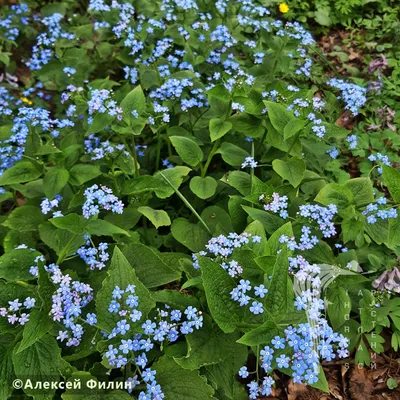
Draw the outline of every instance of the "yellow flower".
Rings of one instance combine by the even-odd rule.
[[[282,13],[287,13],[289,10],[289,6],[285,3],[280,3],[279,7],[279,11]]]
[[[32,102],[32,100],[31,102],[28,98],[24,97],[21,97],[22,102],[26,103],[30,105],[34,104]]]

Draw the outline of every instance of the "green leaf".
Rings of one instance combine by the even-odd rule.
[[[184,178],[184,177],[188,175],[191,169],[185,166],[178,166],[173,168],[167,169],[162,171],[163,174],[177,190],[182,183]],[[154,188],[157,197],[164,199],[169,197],[175,193],[174,189],[167,185],[164,179],[159,172],[154,175],[155,179],[161,182],[159,186]]]
[[[301,120],[296,118],[291,120],[285,125],[284,130],[284,140],[286,140],[295,135],[305,127],[305,125],[309,122],[306,120]]]
[[[196,176],[191,179],[190,184],[190,188],[193,193],[198,197],[202,199],[206,199],[211,197],[215,194],[217,187],[217,183],[215,179],[209,176],[204,178],[199,176]]]
[[[297,158],[293,157],[286,161],[284,160],[273,160],[272,164],[274,171],[280,175],[282,179],[287,180],[293,187],[297,187],[301,182],[303,178],[306,167],[304,160]]]
[[[92,235],[99,236],[112,236],[116,234],[122,234],[120,235],[130,236],[129,232],[105,220],[98,219],[89,222],[86,226],[85,229],[86,232]]]
[[[384,182],[388,188],[391,195],[395,203],[400,203],[400,172],[399,172],[395,169],[391,167],[386,165],[382,165],[382,175]],[[0,179],[0,185],[1,183],[1,177]]]
[[[272,125],[279,133],[284,134],[285,128],[291,121],[295,120],[295,118],[291,112],[287,111],[283,105],[268,101],[264,101],[268,111],[268,115]],[[287,130],[290,131],[290,126]],[[290,136],[284,138],[286,139]]]
[[[351,309],[351,301],[350,297],[345,289],[341,287],[336,287],[336,284],[333,288],[328,291],[328,297],[327,295],[328,303],[328,308],[327,308],[329,319],[333,328],[337,331],[346,321],[346,316],[349,316]]]
[[[138,86],[128,93],[122,101],[120,105],[123,111],[124,118],[130,119],[132,116],[132,111],[136,110],[139,115],[140,115],[144,112],[146,103],[144,94],[141,86]]]
[[[237,285],[235,281],[229,275],[218,263],[214,262],[207,258],[199,256],[199,263],[202,275],[204,288],[209,309],[215,321],[222,330],[226,333],[231,333],[235,330],[238,323],[242,322],[244,310],[239,304],[232,299],[230,293]]]
[[[39,225],[39,234],[42,241],[59,255],[60,255],[67,243],[69,243],[67,252],[65,254],[66,257],[70,256],[76,253],[79,248],[86,243],[83,233],[79,235],[74,234],[66,230],[57,228],[49,222]]]
[[[268,318],[262,325],[250,331],[245,333],[237,342],[243,345],[252,346],[256,346],[269,343],[276,336],[280,336],[283,330],[277,326],[275,322]]]
[[[175,358],[175,360],[183,369],[195,370],[207,365],[216,364],[224,360],[230,355],[229,352],[232,344],[237,337],[233,334],[226,334],[217,327],[212,327],[208,317],[206,319],[202,328],[187,336],[186,339],[188,347],[188,352],[186,356],[181,358]]]
[[[236,376],[241,366],[246,364],[248,356],[248,351],[247,347],[237,343],[232,343],[228,352],[227,350],[228,355],[225,360],[217,364],[210,365],[205,368],[208,373],[208,379],[213,382],[215,382],[214,386],[216,389],[223,390],[225,395],[230,399],[235,400],[248,400],[248,395],[236,379]],[[238,387],[243,389],[244,392],[238,393]]]
[[[33,389],[25,387],[24,392],[28,395],[34,397],[35,400],[52,400],[55,394],[55,389],[50,388],[46,389],[35,389],[36,382],[59,382],[60,374],[58,368],[61,361],[60,350],[56,341],[52,336],[46,335],[33,344],[22,352],[18,352],[18,347],[16,347],[12,358],[16,376],[18,378],[25,382],[28,378],[32,381]]]
[[[166,211],[162,210],[155,210],[150,207],[146,206],[142,206],[137,209],[137,210],[143,215],[148,218],[157,229],[161,226],[167,226],[171,225],[171,221],[169,216]]]
[[[44,215],[42,214],[40,209],[37,207],[29,205],[24,205],[24,206],[16,208],[7,218],[3,225],[11,229],[16,230],[22,232],[32,231],[36,231],[38,227],[45,219]]]
[[[275,256],[282,247],[282,245],[279,241],[279,238],[283,235],[290,237],[294,236],[293,235],[292,223],[288,222],[287,223],[283,225],[272,234],[268,240],[265,251],[265,255],[271,255]]]
[[[65,216],[53,218],[49,220],[53,225],[60,229],[63,229],[75,234],[84,233],[86,232],[86,227],[89,221],[82,216],[75,213],[72,213]]]
[[[107,277],[103,282],[101,290],[98,293],[96,299],[96,312],[98,320],[98,325],[105,331],[110,333],[120,319],[118,314],[108,312],[109,305],[112,299],[112,292],[117,285],[122,289],[126,288],[128,284],[133,284],[136,286],[135,293],[140,299],[138,308],[142,313],[142,321],[146,318],[151,309],[155,308],[155,303],[149,292],[143,284],[137,277],[135,271],[129,263],[118,247],[115,247],[111,261],[111,264],[107,272]],[[136,326],[140,326],[140,321],[130,325],[131,329]]]
[[[159,255],[150,248],[142,244],[131,244],[123,247],[123,254],[134,269],[139,279],[147,288],[151,288],[163,285],[180,279],[181,275],[180,270],[175,270],[169,267],[159,256]]]
[[[175,290],[160,290],[158,291],[152,291],[152,297],[157,303],[166,304],[170,306],[183,311],[189,306],[196,307],[196,308],[201,307],[196,297],[188,295],[182,292]]]
[[[277,259],[275,264],[271,282],[266,297],[266,301],[268,312],[274,319],[276,321],[283,319],[287,313],[288,307],[287,287],[288,285],[288,270],[289,266],[288,261],[287,249],[285,246],[277,256]]]
[[[58,194],[59,194],[64,187],[67,183],[69,179],[69,174],[68,170],[61,168],[54,167],[48,170],[48,171],[44,177],[43,182],[43,187],[45,195],[50,199],[52,199]]]
[[[71,168],[70,173],[70,178],[69,180],[71,184],[76,186],[80,186],[89,181],[101,175],[100,167],[96,165],[82,164],[76,164]]]
[[[166,399],[183,400],[188,400],[188,395],[190,392],[190,400],[202,400],[213,399],[214,389],[206,383],[206,379],[200,376],[198,371],[194,371],[186,370],[181,367],[171,358],[164,355],[157,363],[153,365],[153,369],[155,369],[157,374],[157,383],[161,386]]]
[[[39,340],[51,330],[53,323],[49,317],[49,310],[38,309],[34,309],[30,314],[28,323],[25,325],[23,333],[23,338],[18,348],[17,353],[20,353],[31,346]]]
[[[273,234],[284,222],[284,220],[278,216],[272,213],[262,210],[246,206],[242,206],[242,207],[250,217],[254,220],[259,221],[263,225],[265,229],[268,234]]]
[[[229,118],[229,122],[231,122],[235,131],[242,133],[249,137],[256,138],[260,137],[264,133],[265,129],[260,119],[257,118],[246,113],[241,113],[233,115]]]
[[[170,139],[171,142],[181,159],[187,164],[194,167],[198,165],[202,161],[203,157],[203,153],[201,149],[197,143],[193,140],[187,137],[179,136],[171,136]]]
[[[1,343],[0,346],[0,399],[5,400],[9,399],[11,394],[13,390],[12,383],[15,378],[14,370],[12,360],[12,356],[15,343],[11,341],[11,344],[7,343]]]
[[[330,204],[335,204],[338,208],[343,210],[354,202],[354,197],[352,192],[347,186],[334,183],[332,183],[323,187],[319,192],[315,199],[315,201],[327,206]]]
[[[226,121],[220,118],[215,118],[211,119],[209,124],[210,136],[212,142],[222,137],[228,132],[232,129],[232,123],[228,121]]]
[[[217,153],[221,154],[223,161],[232,166],[240,166],[243,162],[245,158],[249,156],[248,152],[242,148],[228,142],[223,142],[219,149],[218,149]]]
[[[201,224],[194,224],[183,218],[178,218],[173,221],[171,228],[172,235],[175,239],[186,247],[193,252],[204,250],[206,244],[211,237]]]
[[[373,186],[372,181],[368,178],[354,178],[349,180],[345,183],[345,187],[349,188],[352,193],[354,197],[355,202],[357,206],[362,205],[366,205],[366,204],[374,202]]]
[[[34,164],[28,161],[21,161],[10,168],[5,170],[4,174],[0,178],[0,186],[6,185],[28,182],[32,181],[40,177],[42,173]]]
[[[0,257],[0,278],[8,280],[8,281],[29,280],[35,279],[35,277],[30,274],[29,270],[31,266],[35,264],[34,259],[42,254],[41,253],[27,249],[15,249],[6,253]]]
[[[97,113],[94,117],[92,122],[88,127],[88,129],[86,135],[97,133],[102,131],[108,126],[112,123],[115,117],[111,116],[107,113]]]

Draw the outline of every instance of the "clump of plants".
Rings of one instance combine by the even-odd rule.
[[[329,392],[321,362],[354,357],[356,362],[370,364],[370,351],[383,352],[383,330],[390,332],[393,349],[399,349],[400,303],[392,297],[399,292],[399,225],[400,174],[383,153],[359,151],[364,136],[334,124],[343,111],[358,119],[369,100],[366,86],[338,77],[314,78],[321,70],[314,60],[314,37],[299,23],[279,19],[285,8],[267,7],[256,1],[209,0],[117,1],[90,0],[86,7],[74,2],[14,5],[2,8],[0,22],[2,32],[0,60],[4,67],[0,92],[1,213],[0,300],[0,399],[21,396],[45,399],[85,395],[140,399],[254,399],[269,395],[288,379]],[[353,157],[362,157],[359,178],[350,177],[347,164]]]

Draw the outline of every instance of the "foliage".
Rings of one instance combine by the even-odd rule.
[[[243,399],[270,395],[277,377],[291,376],[293,381],[329,391],[321,364],[336,358],[354,357],[357,363],[371,363],[370,351],[383,352],[386,329],[396,352],[400,342],[400,272],[397,261],[400,256],[398,142],[391,103],[382,108],[379,122],[371,110],[389,93],[399,95],[388,74],[398,75],[398,65],[374,64],[371,73],[381,89],[379,96],[360,78],[352,81],[343,76],[333,77],[323,71],[314,38],[299,22],[289,22],[304,3],[265,7],[264,1],[215,1],[174,0],[125,2],[92,0],[85,6],[73,1],[12,5],[1,10],[0,62],[5,69],[0,90],[0,200],[2,204],[0,274],[0,399],[31,396],[39,399],[89,397],[98,398],[175,399]],[[309,16],[324,26],[336,9],[347,15],[360,3],[327,3]],[[336,122],[343,113],[358,124],[351,130]],[[83,390],[76,392],[73,382],[80,382]]]

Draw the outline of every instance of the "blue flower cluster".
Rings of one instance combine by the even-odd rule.
[[[369,161],[379,163],[378,165],[382,164],[384,165],[391,166],[391,163],[387,155],[384,155],[379,152],[374,155],[375,154],[371,154],[368,158]],[[380,165],[378,168],[378,173],[381,174],[382,174],[382,168]]]
[[[102,142],[100,138],[93,134],[92,134],[84,141],[85,151],[87,154],[92,155],[91,160],[99,160],[104,158],[108,156],[119,152],[124,150],[125,146],[122,144],[116,144],[112,143],[108,140]],[[126,150],[125,153],[126,155],[130,155]]]
[[[236,301],[242,306],[248,305],[251,299],[247,294],[252,288],[249,280],[241,279],[237,287],[232,290],[230,294],[232,299]],[[263,304],[258,301],[253,301],[250,308],[249,308],[252,313],[256,315],[264,312]],[[263,284],[254,287],[254,295],[260,298],[264,298],[268,291]]]
[[[20,29],[21,25],[28,25],[30,19],[28,14],[29,12],[29,8],[27,4],[23,3],[17,5],[11,5],[7,13],[7,15],[4,19],[0,19],[0,29],[1,35],[5,38],[10,41],[15,41],[18,37],[20,33]]]
[[[42,213],[46,215],[50,212],[53,212],[53,218],[59,217],[63,216],[62,212],[58,210],[59,211],[54,211],[54,207],[55,208],[59,207],[59,203],[62,201],[62,197],[60,195],[56,195],[54,199],[52,200],[47,199],[49,198],[44,198],[41,203],[41,209]]]
[[[57,340],[62,341],[67,340],[66,346],[79,346],[84,331],[83,326],[79,322],[81,319],[82,309],[92,301],[93,297],[93,291],[89,284],[85,284],[78,281],[73,281],[69,274],[64,275],[58,266],[54,264],[45,267],[45,270],[49,272],[51,277],[51,281],[58,287],[52,298],[52,305],[51,314],[54,321],[61,322],[67,330],[60,331]]]
[[[384,220],[392,218],[395,219],[398,215],[397,210],[394,208],[385,209],[379,206],[387,206],[387,199],[384,197],[380,197],[376,199],[375,203],[371,203],[367,205],[365,209],[362,213],[362,215],[366,216],[367,222],[370,224],[375,224],[379,219]]]
[[[183,314],[180,310],[172,309],[166,305],[164,310],[157,309],[157,316],[153,320],[147,319],[141,326],[143,333],[132,333],[131,323],[139,321],[142,317],[142,313],[138,310],[140,299],[135,295],[136,287],[131,284],[125,289],[115,287],[112,293],[112,298],[108,311],[119,315],[122,319],[117,322],[111,333],[103,333],[110,340],[118,339],[117,344],[110,344],[105,354],[108,364],[112,367],[120,368],[130,363],[134,364],[139,371],[147,390],[140,392],[138,399],[148,400],[164,398],[161,389],[155,380],[156,371],[145,367],[150,363],[146,353],[153,349],[155,344],[163,345],[164,341],[174,342],[178,339],[180,334],[186,335],[203,326],[203,317],[197,309],[191,306],[187,307]],[[135,377],[132,389],[139,383]]]
[[[258,162],[254,160],[254,158],[249,156],[248,158],[247,156],[241,166],[242,169],[249,167],[253,169],[257,167],[258,163]]]
[[[61,26],[61,20],[64,18],[62,14],[56,13],[41,19],[42,24],[47,27],[47,32],[42,32],[37,36],[36,43],[32,50],[32,56],[26,64],[32,71],[40,70],[54,58],[54,44],[58,38],[63,38],[69,40],[75,40],[75,35],[64,31]]]
[[[233,250],[251,243],[250,240],[254,243],[260,243],[261,237],[244,232],[241,234],[231,233],[227,236],[221,235],[210,239],[206,246],[206,250],[216,257],[222,257],[221,267],[225,269],[229,274],[230,276],[234,277],[241,274],[243,271],[242,267],[234,260],[227,261],[227,259],[233,252]],[[193,261],[193,266],[195,269],[199,269],[198,259],[196,254],[192,254]],[[207,255],[207,251],[201,251],[197,254],[203,256]]]
[[[358,115],[359,109],[363,107],[367,100],[366,95],[366,89],[359,86],[355,84],[345,82],[341,79],[333,78],[328,81],[328,85],[337,89],[341,91],[341,96],[337,97],[343,100],[345,104],[345,109],[349,109],[354,116]]]
[[[77,253],[85,262],[89,267],[92,270],[96,269],[100,270],[106,267],[105,263],[109,260],[109,255],[107,251],[108,249],[108,244],[103,242],[99,243],[97,249],[88,235],[85,235],[86,242],[85,246],[80,247],[77,252]]]
[[[25,311],[32,309],[35,305],[36,300],[35,298],[27,297],[25,300],[20,302],[18,298],[8,302],[9,306],[0,308],[0,316],[8,319],[8,323],[13,324],[25,325],[29,320],[30,313]]]
[[[88,119],[88,123],[91,124],[93,123],[93,116],[97,113],[104,114],[106,113],[110,116],[115,117],[119,120],[123,119],[122,118],[122,108],[117,106],[117,102],[111,99],[112,91],[105,89],[94,89],[90,91],[90,99],[88,102],[88,111],[90,116]]]
[[[83,215],[87,219],[91,216],[98,214],[100,211],[100,207],[106,210],[111,210],[113,213],[122,214],[124,205],[114,194],[113,196],[112,190],[102,185],[100,187],[96,184],[85,190],[84,194],[85,198],[85,202],[82,207]]]
[[[280,218],[287,219],[288,217],[288,210],[287,212],[288,204],[288,197],[284,195],[285,196],[281,196],[277,193],[275,191],[272,195],[272,198],[263,194],[259,196],[259,201],[263,202],[264,204],[264,210],[273,212],[274,213],[279,213]]]

